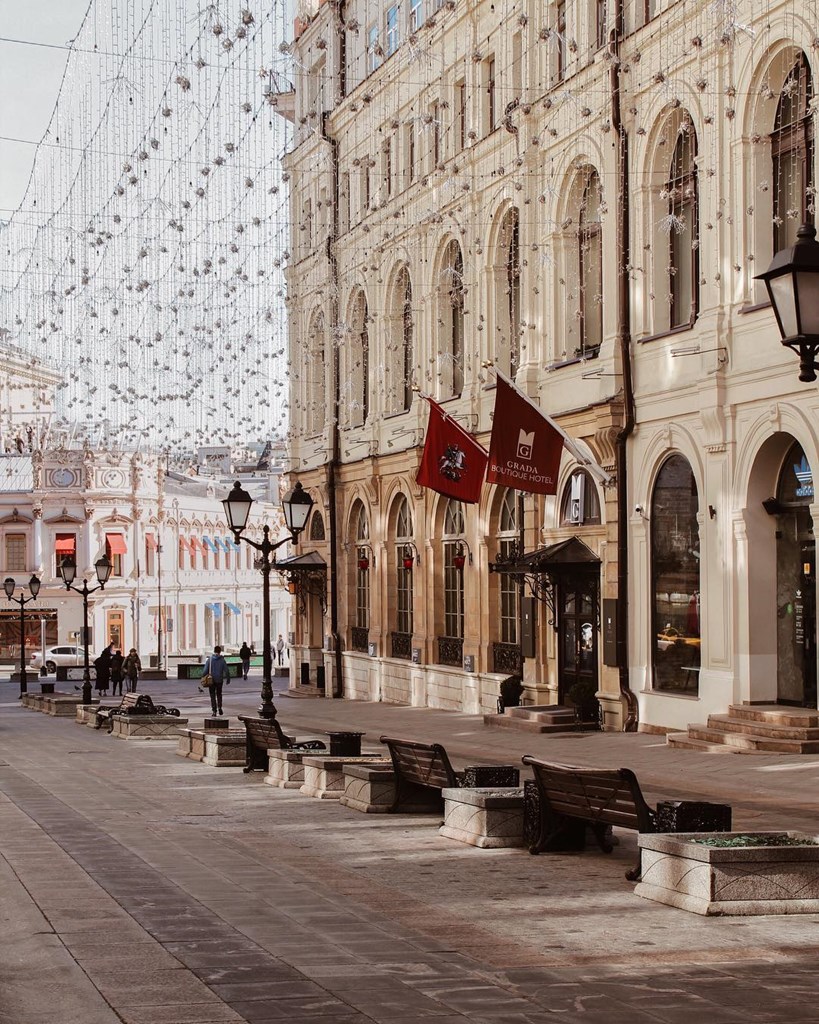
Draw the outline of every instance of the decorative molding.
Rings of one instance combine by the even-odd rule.
[[[50,517],[44,521],[49,524],[56,523],[65,523],[80,524],[84,521],[76,516],[69,513],[66,507],[64,507],[61,513],[55,516]]]

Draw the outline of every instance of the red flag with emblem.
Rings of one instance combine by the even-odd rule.
[[[512,383],[498,372],[492,434],[490,443],[487,481],[501,484],[523,491],[551,495],[556,493],[564,437],[545,414]]]
[[[478,503],[487,461],[487,452],[454,418],[446,414],[439,404],[427,396],[423,396],[429,404],[430,413],[422,458],[416,479],[418,483],[439,493],[466,503]]]

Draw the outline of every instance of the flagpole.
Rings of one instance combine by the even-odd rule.
[[[602,466],[584,452],[567,432],[546,413],[508,377],[493,364],[489,368],[493,370],[500,379],[512,389],[534,410],[547,421],[550,425],[564,440],[564,445],[578,461],[582,465],[590,471],[602,484],[610,484],[612,479]]]
[[[450,414],[431,396],[419,390],[418,393],[420,397],[430,403],[435,405],[444,419],[450,421],[454,427],[462,433],[473,444],[480,448],[486,454],[488,454],[481,444],[477,440],[455,417]]]

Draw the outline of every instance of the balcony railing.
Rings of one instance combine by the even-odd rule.
[[[493,669],[494,673],[520,674],[522,667],[522,655],[520,646],[516,644],[502,643],[498,642],[492,644],[493,662]]]
[[[437,637],[438,653],[438,664],[459,667],[463,667],[463,639],[450,637]]]
[[[410,660],[412,651],[412,635],[407,633],[397,632],[391,632],[391,657]]]
[[[368,628],[355,626],[351,628],[351,646],[352,650],[366,654],[369,653],[368,638]]]

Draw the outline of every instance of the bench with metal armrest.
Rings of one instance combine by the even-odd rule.
[[[268,772],[268,761],[267,750],[278,749],[299,751],[310,750],[326,750],[325,742],[316,739],[298,740],[284,733],[276,718],[264,718],[239,715],[239,720],[244,723],[246,732],[246,765],[243,770],[247,773],[257,770]]]

